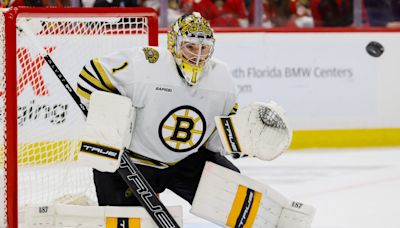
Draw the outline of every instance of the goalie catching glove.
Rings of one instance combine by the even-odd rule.
[[[130,99],[126,97],[115,94],[105,92],[96,91],[91,94],[88,116],[86,120],[86,125],[79,141],[78,161],[82,164],[93,168],[103,172],[115,172],[119,167],[124,148],[128,147],[131,140],[135,115],[135,110]]]
[[[250,156],[254,156],[262,160],[273,160],[285,151],[290,145],[292,137],[292,131],[289,127],[284,114],[284,110],[274,102],[265,103],[259,102],[255,102],[239,110],[235,115],[229,116],[219,116],[215,117],[216,126],[222,143],[224,148],[228,153],[237,154],[241,156],[249,155]]]

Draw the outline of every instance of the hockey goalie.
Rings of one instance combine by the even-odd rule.
[[[83,68],[79,77],[77,92],[89,107],[86,128],[82,135],[79,156],[80,161],[94,168],[94,180],[99,206],[139,206],[140,204],[130,189],[115,171],[119,165],[121,155],[126,147],[130,151],[129,156],[154,190],[159,193],[169,189],[192,205],[192,213],[219,225],[228,227],[299,228],[309,228],[315,211],[311,206],[289,200],[268,186],[240,174],[240,170],[226,157],[230,155],[237,157],[252,156],[264,160],[273,160],[287,149],[291,141],[292,134],[285,118],[283,108],[272,102],[266,103],[256,102],[237,110],[235,88],[230,72],[225,64],[211,57],[213,53],[215,41],[213,31],[207,21],[196,12],[180,17],[172,26],[168,34],[168,51],[158,47],[142,47],[130,49],[93,59]]]
[[[207,161],[204,167],[200,182],[192,203],[192,213],[217,224],[229,227],[298,228],[310,228],[314,213],[314,207],[295,201],[291,201],[269,186],[258,182],[220,165]],[[212,138],[209,140],[219,140],[221,147],[225,153],[239,155],[235,157],[253,156],[263,160],[272,160],[286,150],[291,140],[291,132],[284,115],[284,111],[275,102],[265,103],[256,102],[238,111],[235,115],[214,117],[219,137]],[[101,92],[95,92],[92,96],[90,110],[85,131],[83,135],[84,140],[81,147],[80,160],[99,170],[110,172],[115,171],[118,166],[119,155],[112,159],[110,154],[113,150],[117,155],[121,150],[116,148],[128,147],[135,113],[136,112],[128,98],[113,94]],[[89,145],[87,141],[101,143],[103,151],[89,151]],[[117,115],[114,111],[105,110],[119,110]]]

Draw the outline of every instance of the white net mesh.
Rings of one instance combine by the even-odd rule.
[[[148,45],[148,17],[87,17],[78,15],[64,18],[61,14],[40,17],[18,16],[17,21],[17,80],[18,108],[18,202],[19,206],[30,204],[43,204],[61,200],[67,201],[74,197],[84,195],[95,202],[95,196],[91,169],[75,165],[76,156],[77,138],[84,122],[83,114],[42,57],[44,53],[48,53],[71,85],[75,87],[81,68],[92,58],[137,45]],[[1,122],[4,126],[4,101],[5,93],[1,97]],[[1,73],[0,91],[4,91],[5,84],[4,73]],[[0,134],[2,142],[0,149],[4,153],[4,129]],[[1,189],[5,189],[5,182],[3,174],[0,183]],[[4,35],[2,31],[1,41],[4,48]],[[4,161],[3,153],[0,160]]]

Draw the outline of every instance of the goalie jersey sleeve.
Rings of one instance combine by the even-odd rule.
[[[100,90],[118,94],[129,97],[136,109],[136,118],[131,143],[129,149],[136,153],[152,160],[171,165],[198,151],[198,148],[206,144],[209,149],[216,152],[221,152],[222,145],[214,134],[215,129],[214,116],[228,115],[235,110],[236,92],[230,72],[225,64],[212,58],[203,71],[202,79],[196,86],[188,86],[181,77],[172,55],[165,48],[149,47],[139,47],[126,50],[102,57],[93,59],[83,67],[78,80],[77,91],[86,105],[93,90]],[[148,165],[154,166],[154,162],[142,161]]]
[[[124,70],[126,71],[129,65],[127,58],[128,53],[124,52],[116,54],[118,53],[107,56],[100,58],[94,58],[87,64],[83,67],[79,75],[77,87],[77,92],[80,96],[83,103],[87,105],[90,99],[91,93],[96,90],[104,91],[126,96],[126,92],[123,86],[120,86],[124,83],[129,83],[129,78],[123,77],[116,78],[118,71]],[[134,75],[131,75],[132,80]]]

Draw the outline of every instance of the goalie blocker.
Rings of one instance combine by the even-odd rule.
[[[196,215],[221,226],[225,226],[235,228],[244,227],[275,228],[310,228],[314,216],[315,210],[312,206],[295,201],[289,200],[273,189],[268,186],[225,168],[210,162],[207,162],[204,168],[198,188],[192,205],[191,212]]]
[[[95,91],[91,94],[90,105],[90,111],[88,114],[86,121],[86,125],[82,133],[80,140],[80,144],[78,156],[78,161],[84,165],[91,167],[103,172],[115,172],[119,167],[124,149],[129,146],[133,129],[135,114],[135,110],[130,99],[126,97],[106,92]]]

